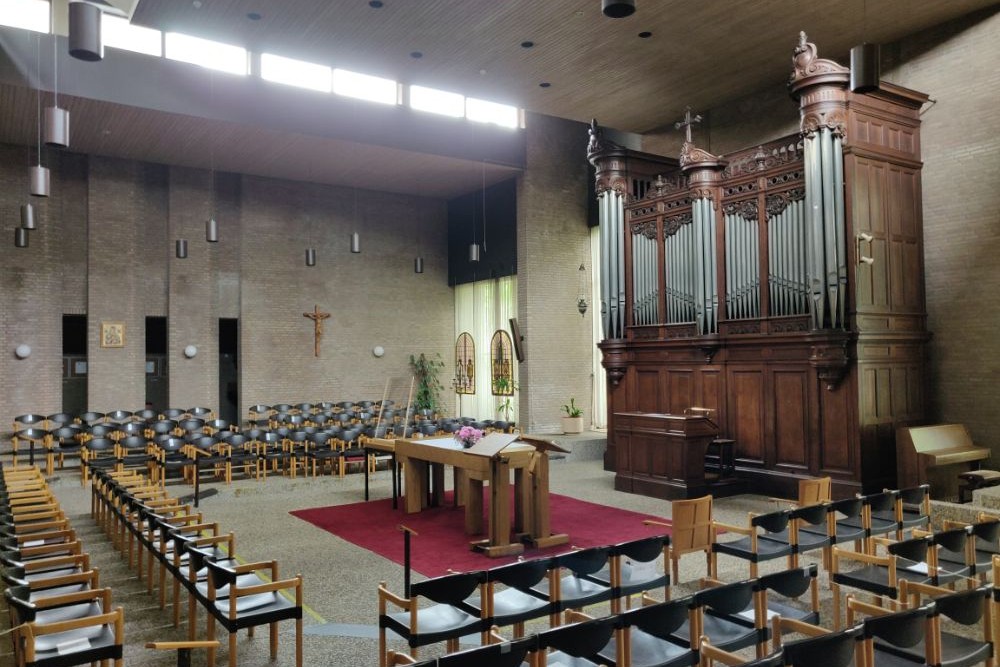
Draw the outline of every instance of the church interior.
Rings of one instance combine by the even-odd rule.
[[[995,472],[1000,394],[1000,193],[1000,117],[996,102],[1000,6],[993,0],[694,3],[671,0],[508,1],[0,0],[0,459],[0,569],[11,630],[0,641],[0,665],[293,665],[605,665],[994,664],[1000,624],[1000,467]]]

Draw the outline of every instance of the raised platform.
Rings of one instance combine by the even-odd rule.
[[[531,432],[532,435],[551,440],[570,452],[564,455],[554,455],[550,457],[553,462],[562,458],[575,461],[584,460],[602,460],[607,444],[606,431],[584,431],[583,433],[577,434]]]

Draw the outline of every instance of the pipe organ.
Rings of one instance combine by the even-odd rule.
[[[735,440],[737,471],[764,492],[793,493],[801,476],[831,475],[838,496],[894,484],[894,426],[920,420],[924,413],[924,348],[927,341],[922,276],[922,232],[920,204],[919,110],[927,96],[885,82],[873,93],[855,94],[848,90],[849,69],[819,57],[803,33],[795,51],[789,88],[800,109],[800,133],[720,157],[698,147],[689,134],[677,160],[622,148],[604,140],[595,120],[592,126],[587,158],[595,165],[600,216],[602,361],[608,375],[609,435],[605,466],[616,470],[615,413],[680,413],[691,407],[714,409],[721,436]],[[644,482],[618,477],[617,488],[654,495],[664,493],[653,477]],[[874,261],[860,257],[855,240],[861,237]]]

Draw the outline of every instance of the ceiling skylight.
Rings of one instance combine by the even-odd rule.
[[[491,123],[510,128],[516,128],[519,124],[518,109],[513,106],[472,98],[466,98],[466,115],[469,120],[478,122]]]
[[[333,69],[333,92],[340,95],[376,102],[393,105],[397,103],[397,83],[392,80],[341,69]]]
[[[305,61],[292,59],[268,53],[261,53],[261,77],[265,80],[329,93],[332,89],[332,71],[330,67]]]
[[[195,37],[180,33],[167,32],[165,37],[167,58],[229,73],[243,75],[247,75],[249,71],[247,51],[241,47]]]
[[[415,85],[410,87],[410,105],[412,109],[456,117],[461,117],[465,115],[465,98],[460,94]]]
[[[127,19],[102,13],[102,39],[105,46],[136,52],[158,57],[162,56],[163,48],[163,42],[162,33],[158,30],[130,24]]]
[[[49,33],[50,21],[50,2],[46,0],[3,0],[0,4],[0,25],[45,33]]]

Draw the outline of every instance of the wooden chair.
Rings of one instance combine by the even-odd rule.
[[[637,593],[643,593],[662,588],[664,600],[670,600],[670,577],[668,564],[670,545],[670,537],[665,535],[638,539],[611,546],[609,566],[588,578],[612,588],[611,607],[612,613],[621,613],[623,598],[627,609],[631,606],[631,596]],[[661,560],[663,571],[656,567]]]
[[[829,502],[832,500],[831,493],[832,480],[830,476],[819,478],[810,478],[800,479],[798,483],[798,496],[793,505],[799,507]],[[778,498],[772,498],[771,500],[778,503],[788,503],[788,499]]]
[[[901,598],[918,605],[923,597],[933,600],[933,629],[931,634],[938,649],[931,664],[953,667],[969,667],[980,664],[990,667],[996,666],[994,642],[992,587],[986,586],[956,592],[949,589],[921,583],[903,581],[901,585]],[[968,636],[969,631],[954,633],[942,629],[942,616],[957,624],[971,628],[979,624],[982,630],[981,641]],[[902,648],[892,651],[898,656],[914,661],[923,660],[925,648],[919,644],[910,648]]]
[[[793,545],[788,539],[788,527],[792,514],[792,510],[780,510],[763,514],[750,513],[746,527],[732,525],[713,521],[714,528],[743,535],[740,539],[721,542],[716,540],[712,545],[711,554],[711,577],[717,578],[717,566],[716,559],[718,554],[725,554],[749,561],[751,578],[756,578],[758,573],[758,563],[779,558],[787,558],[790,567],[794,550]]]
[[[814,563],[808,566],[796,568],[762,576],[754,582],[754,605],[752,609],[747,609],[738,614],[758,622],[762,617],[763,625],[767,625],[767,619],[775,615],[815,625],[820,623],[818,580],[818,569]],[[766,651],[766,645],[770,631],[761,632],[757,649],[757,657],[763,657]],[[809,600],[806,606],[797,600],[809,592]]]
[[[598,654],[607,649],[619,622],[617,617],[610,616],[604,618],[594,619],[553,628],[537,634],[537,643],[532,652],[530,664],[534,667],[559,666],[571,665],[575,667],[595,667],[605,664]],[[615,664],[627,664],[619,657]]]
[[[618,626],[616,640],[598,652],[598,657],[608,664],[647,665],[678,667],[698,664],[698,650],[697,622],[692,622],[694,614],[694,597],[690,597],[641,606],[622,613],[618,618]],[[675,636],[685,626],[689,633],[685,641],[679,641]]]
[[[458,638],[470,633],[485,634],[488,628],[488,610],[472,607],[466,601],[478,592],[478,600],[485,599],[486,587],[486,574],[482,571],[476,572],[451,574],[411,584],[409,598],[392,594],[382,581],[378,587],[379,619],[379,667],[385,667],[388,653],[386,631],[390,630],[406,639],[414,657],[421,646],[445,641],[449,653],[458,650]],[[436,603],[430,606],[420,607],[420,597]],[[389,612],[389,604],[401,610],[397,612]]]
[[[270,655],[272,661],[277,659],[278,643],[278,622],[285,620],[295,620],[295,667],[302,667],[303,653],[303,587],[301,574],[286,580],[280,580],[277,561],[250,563],[229,567],[207,560],[208,572],[208,641],[215,640],[215,625],[217,620],[228,633],[229,657],[229,667],[237,667],[237,632],[242,629],[250,630],[259,625],[269,625]],[[240,576],[261,571],[266,574],[268,582],[249,586],[241,586]],[[214,667],[216,650],[208,648],[208,666]],[[281,592],[287,592],[293,599],[287,599]]]
[[[897,612],[891,612],[886,608],[857,600],[849,595],[847,599],[847,622],[849,626],[854,625],[856,616],[864,614],[862,640],[865,665],[869,667],[896,665],[904,660],[915,667],[927,667],[941,664],[938,646],[939,637],[935,637],[934,602],[922,606]],[[910,663],[910,659],[919,654],[921,645],[924,650],[923,661]]]
[[[650,525],[662,525],[671,528],[671,547],[670,556],[672,563],[672,581],[679,582],[679,558],[685,554],[700,551],[706,555],[706,573],[711,576],[713,560],[712,547],[715,541],[716,531],[713,520],[712,503],[713,499],[711,494],[697,499],[677,500],[671,502],[671,523],[644,522]]]

